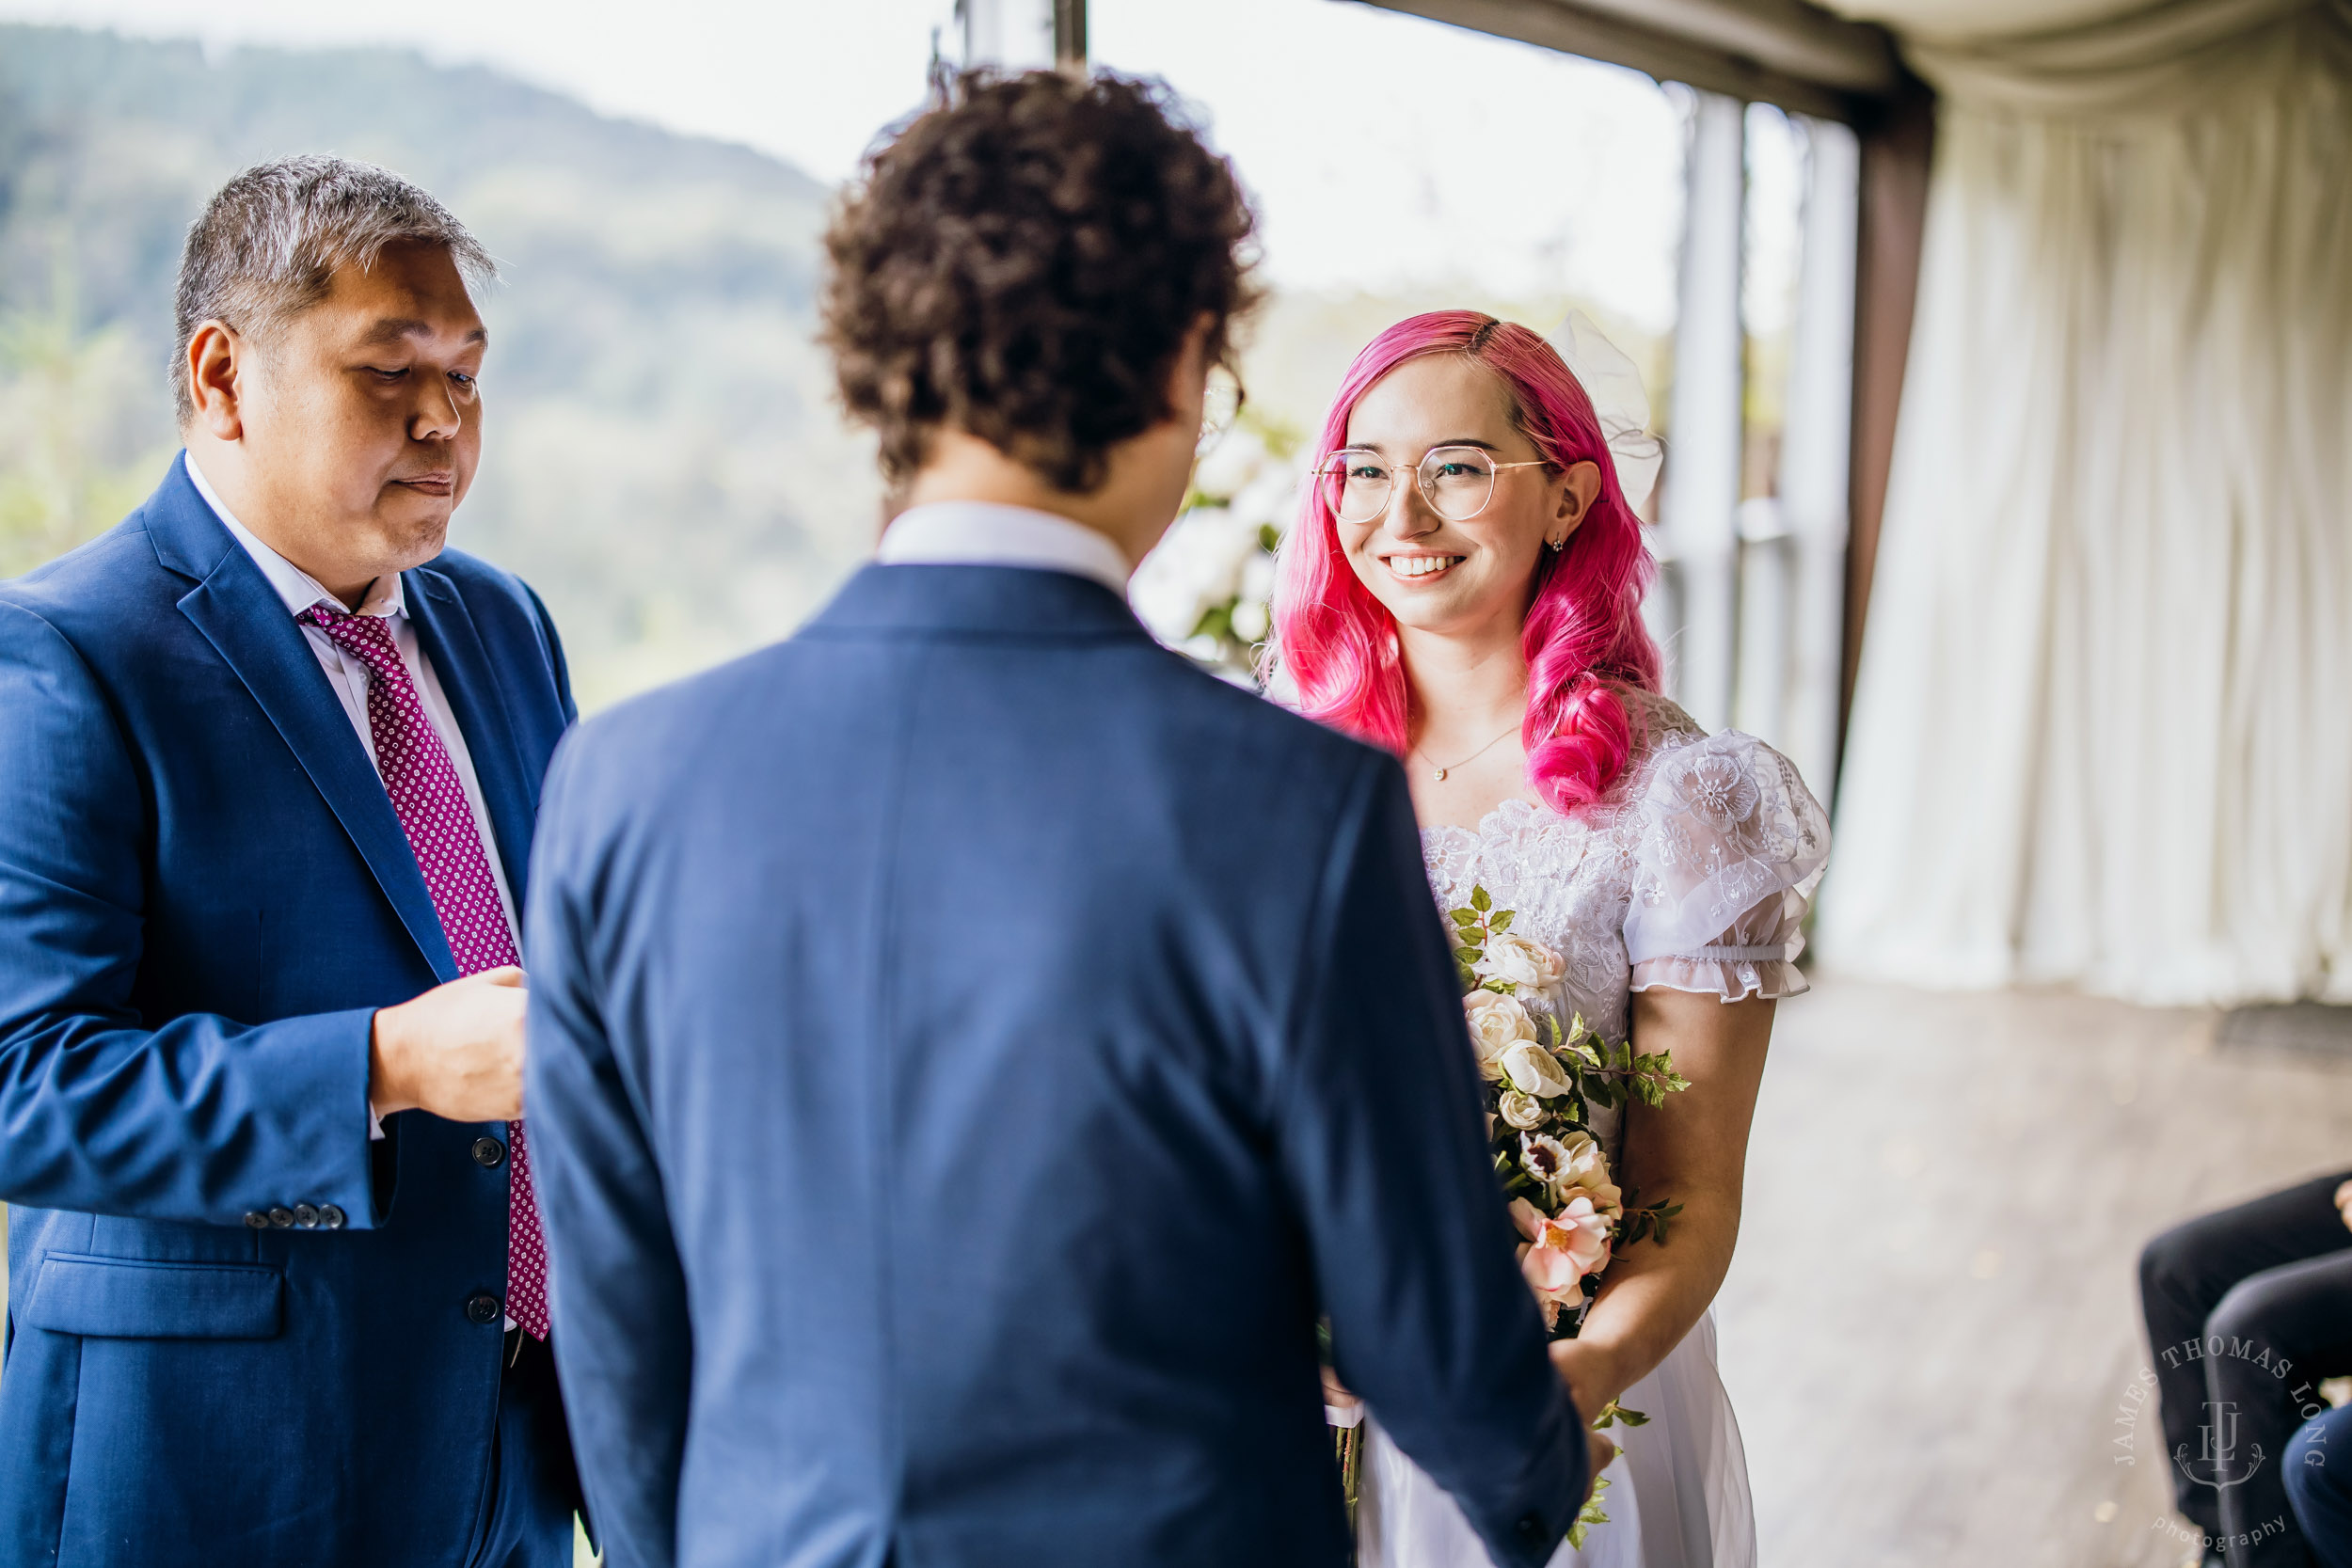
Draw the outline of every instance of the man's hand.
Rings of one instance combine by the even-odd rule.
[[[2348,1228],[2352,1228],[2352,1180],[2340,1184],[2334,1195],[2334,1201],[2344,1221]]]
[[[1613,1442],[1600,1433],[1587,1429],[1589,1463],[1587,1485],[1580,1503],[1590,1500],[1596,1484],[1601,1473],[1616,1455],[1617,1449]]]
[[[449,1120],[463,1122],[514,1119],[521,1114],[521,1078],[526,996],[524,971],[512,966],[490,970],[437,987],[402,1005],[381,1009],[374,1015],[371,1043],[370,1104],[379,1117],[418,1107]]]
[[[1341,1410],[1353,1409],[1361,1402],[1340,1380],[1334,1369],[1327,1366],[1321,1368],[1325,1404],[1328,1407]]]
[[[1601,1386],[1608,1375],[1599,1370],[1606,1358],[1597,1343],[1579,1339],[1564,1339],[1551,1342],[1548,1348],[1555,1370],[1568,1388],[1571,1400],[1585,1421],[1589,1461],[1588,1477],[1583,1501],[1589,1501],[1599,1475],[1618,1451],[1614,1443],[1589,1426],[1614,1400],[1620,1389]]]
[[[1623,1393],[1628,1381],[1618,1370],[1616,1359],[1601,1342],[1588,1337],[1551,1341],[1548,1348],[1554,1370],[1569,1388],[1572,1400],[1587,1424],[1598,1418],[1608,1406]]]

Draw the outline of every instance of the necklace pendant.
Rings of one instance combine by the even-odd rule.
[[[1442,783],[1447,777],[1450,769],[1444,768],[1435,768],[1435,780]]]

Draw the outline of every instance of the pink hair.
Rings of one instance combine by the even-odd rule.
[[[1522,732],[1530,780],[1543,800],[1565,815],[1599,800],[1621,772],[1634,741],[1632,718],[1613,686],[1657,689],[1661,657],[1639,613],[1656,567],[1623,492],[1589,396],[1552,347],[1533,330],[1477,312],[1455,309],[1415,316],[1387,328],[1358,356],[1343,379],[1314,451],[1316,467],[1343,445],[1354,406],[1368,388],[1405,361],[1435,353],[1465,355],[1499,375],[1514,404],[1516,422],[1546,461],[1561,467],[1589,460],[1600,468],[1601,491],[1565,548],[1540,561],[1521,637],[1530,693]],[[1359,579],[1342,549],[1325,484],[1308,484],[1276,589],[1269,663],[1278,658],[1295,682],[1304,713],[1403,756],[1409,747],[1410,701],[1393,619]]]

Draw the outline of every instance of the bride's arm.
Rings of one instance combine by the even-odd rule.
[[[1698,1321],[1714,1297],[1729,1267],[1739,1229],[1746,1152],[1775,1003],[1758,998],[1728,1004],[1714,995],[1651,988],[1632,994],[1631,1036],[1645,1053],[1665,1050],[1691,1086],[1654,1108],[1636,1102],[1626,1109],[1624,1153],[1615,1180],[1645,1206],[1679,1202],[1665,1244],[1646,1238],[1618,1252],[1578,1338],[1554,1343],[1552,1355],[1587,1418],[1657,1367]]]

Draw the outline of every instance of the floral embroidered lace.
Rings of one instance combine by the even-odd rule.
[[[1645,741],[1602,802],[1572,817],[1523,800],[1505,800],[1474,829],[1440,825],[1422,832],[1424,867],[1441,909],[1460,908],[1482,884],[1499,906],[1518,911],[1516,929],[1558,950],[1565,960],[1565,1005],[1610,1038],[1625,1037],[1630,992],[1654,987],[1718,995],[1728,1001],[1792,996],[1808,989],[1794,961],[1804,944],[1800,927],[1826,861],[1830,837],[1826,815],[1787,759],[1753,736],[1732,730],[1709,737],[1669,702],[1635,693]]]

